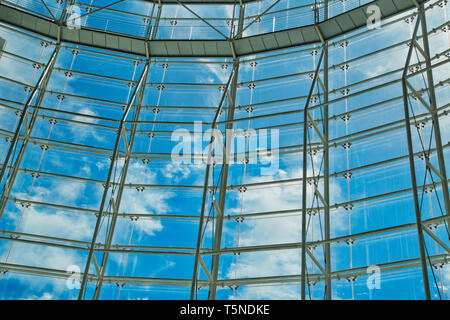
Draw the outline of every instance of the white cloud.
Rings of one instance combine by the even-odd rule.
[[[179,162],[171,162],[165,166],[164,170],[161,170],[162,173],[164,177],[170,181],[174,181],[176,183],[180,181],[189,177],[191,173],[191,171],[190,167]]]
[[[32,295],[25,299],[26,300],[53,300],[54,298],[54,297],[51,293],[47,292],[45,292],[40,296]]]
[[[74,137],[80,141],[83,141],[89,138],[93,138],[97,141],[105,141],[105,137],[100,134],[94,127],[88,127],[88,125],[71,123],[70,130],[71,136]],[[72,116],[72,120],[73,120],[90,124],[95,124],[99,122],[97,119],[89,117],[79,116]],[[90,116],[97,116],[97,113],[88,107],[84,107],[76,111],[79,113],[84,114]]]

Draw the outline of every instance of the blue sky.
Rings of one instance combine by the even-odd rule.
[[[0,222],[0,229],[90,242],[95,220],[93,211],[98,210],[103,189],[100,181],[106,179],[110,161],[107,153],[90,150],[85,145],[111,150],[123,109],[132,92],[128,82],[138,80],[144,66],[141,58],[118,54],[104,55],[98,50],[86,51],[79,47],[79,55],[73,56],[74,46],[61,48],[42,106],[79,114],[57,113],[58,118],[68,119],[52,125],[48,119],[38,118],[32,134],[33,140],[46,139],[81,145],[79,152],[53,146],[43,153],[39,142],[28,145],[22,168],[94,180],[83,182],[73,179],[42,175],[34,181],[30,173],[19,172],[11,196],[13,198],[87,209],[83,211],[38,205],[24,206],[10,201]],[[338,145],[330,149],[330,173],[353,170],[349,185],[342,174],[332,176],[330,183],[330,204],[355,201],[351,213],[341,207],[331,210],[331,236],[335,237],[415,222],[412,194],[406,193],[363,201],[357,200],[410,188],[409,166],[406,158],[383,165],[360,167],[407,155],[405,128],[354,140],[348,153],[339,145],[346,141],[344,136],[403,119],[400,82],[357,95],[353,94],[400,78],[406,55],[408,46],[395,44],[411,39],[410,26],[399,17],[393,17],[382,29],[363,34],[359,31],[333,41],[330,50],[330,99],[342,98],[341,88],[351,84],[348,98],[331,104],[330,136]],[[154,105],[161,108],[155,120],[184,123],[156,123],[154,130],[163,131],[150,140],[147,133],[153,129],[153,123],[139,124],[133,150],[140,158],[131,160],[126,183],[147,185],[142,193],[133,186],[125,187],[119,212],[130,212],[142,214],[196,216],[200,211],[205,165],[171,161],[170,153],[176,142],[171,140],[171,132],[177,129],[194,130],[184,122],[202,121],[210,123],[220,99],[219,85],[226,83],[231,70],[231,61],[216,59],[178,59],[178,64],[171,60],[157,59],[151,65],[144,97],[140,120],[152,122],[155,118]],[[311,56],[314,46],[284,50],[285,55],[277,56],[273,53],[244,58],[239,71],[237,106],[254,105],[252,117],[272,113],[301,110],[311,83],[309,75],[316,66],[319,55]],[[250,183],[242,201],[240,190],[232,187],[227,193],[225,215],[300,209],[301,205],[301,153],[280,154],[277,172],[261,176],[261,163],[244,166],[240,163],[230,166],[228,186]],[[393,262],[419,256],[416,230],[412,229],[357,240],[350,246],[344,242],[332,244],[332,271]],[[198,221],[190,218],[139,218],[136,222],[127,217],[118,219],[113,244],[194,248],[197,239]],[[224,222],[222,247],[231,247],[301,242],[301,214],[296,213],[247,218],[240,225],[232,219]],[[228,279],[300,274],[301,251],[292,249],[239,254],[237,261],[233,254],[222,255],[220,262],[219,279]],[[382,273],[380,290],[368,290],[365,276],[359,276],[353,284],[345,279],[333,280],[333,297],[339,299],[395,299],[424,299],[420,268],[397,272]],[[106,275],[188,279],[192,276],[193,260],[192,256],[111,253]],[[14,130],[16,115],[9,107],[19,108],[25,97],[24,84],[35,85],[42,68],[33,75],[32,63],[5,53],[0,60],[0,128],[3,136]],[[15,242],[9,255],[11,241],[0,241],[0,262],[64,270],[73,264],[84,268],[87,252]],[[0,296],[5,299],[74,299],[79,292],[67,288],[66,280],[18,274],[9,272],[0,279]],[[302,143],[302,112],[249,120],[244,107],[236,111],[235,129],[256,129],[286,124],[294,125],[280,129],[280,147],[291,148]],[[114,284],[104,283],[102,291],[102,299],[185,299],[189,297],[189,287],[125,285],[121,290]],[[226,287],[217,291],[219,299],[299,299],[299,284],[269,286],[242,286],[235,292]],[[6,51],[40,63],[48,61],[54,46],[42,48],[39,40],[0,26],[0,36],[7,39]],[[144,21],[106,11],[87,17],[86,26],[139,36],[145,35]],[[158,38],[216,38],[219,34],[198,22],[191,31],[181,19],[174,28],[164,19]],[[303,8],[275,16],[275,31],[311,23],[311,13]],[[448,81],[435,87],[439,109],[449,102],[448,66],[444,64],[434,69],[435,82]],[[449,49],[449,34],[439,29],[430,35],[431,55],[436,62],[445,60],[434,56]],[[442,25],[448,20],[448,8],[435,6],[426,16],[429,30]],[[228,18],[232,16],[232,7],[200,6],[195,9],[200,16]],[[113,8],[146,15],[151,10],[151,4],[134,1],[126,1]],[[423,219],[439,216],[439,207],[434,193],[425,194]],[[450,272],[447,264],[437,275],[438,288],[449,298]],[[244,36],[273,31],[272,16],[247,29]],[[320,240],[323,217],[314,216],[308,234],[309,240]],[[193,16],[181,8],[167,7],[162,17],[188,18]],[[248,5],[247,15],[257,15],[270,5],[270,1]],[[47,14],[40,1],[18,1],[22,6]],[[443,116],[441,123],[443,145],[449,143],[448,116]],[[323,282],[311,286],[311,298],[322,299],[324,291]],[[445,253],[428,237],[427,246],[431,255]],[[305,2],[283,0],[273,10],[300,5]],[[422,183],[424,175],[423,162],[416,160],[418,182]],[[443,224],[435,229],[437,237],[448,244]],[[205,247],[211,247],[211,222],[205,233]],[[0,139],[0,156],[3,161],[7,148],[6,139]],[[416,76],[410,80],[418,89],[423,87],[422,78]],[[313,250],[318,260],[323,264],[323,250],[319,247]],[[290,183],[264,185],[257,183],[293,179]],[[332,16],[343,11],[342,5],[339,1],[331,11]],[[353,110],[348,126],[339,116]],[[308,273],[320,273],[312,262],[308,259]],[[201,107],[206,109],[173,109],[166,106]],[[390,46],[394,47],[373,56],[368,53]],[[432,295],[437,298],[437,292],[430,272]],[[415,112],[423,113],[425,109],[413,101]],[[149,149],[152,157],[149,164],[142,162]],[[321,162],[320,152],[314,159],[316,171]],[[430,125],[429,121],[423,132],[428,142]],[[213,176],[216,182],[221,166],[216,166]],[[92,1],[95,6],[106,5],[109,1]],[[414,136],[415,152],[421,150],[416,136]],[[206,298],[207,290],[201,289],[198,298]],[[341,71],[340,65],[349,63],[348,72]],[[80,73],[108,76],[108,80]],[[165,82],[165,89],[159,92],[157,84]],[[54,112],[43,110],[40,114],[55,116]],[[276,76],[288,76],[282,79],[263,81]],[[249,62],[258,60],[254,72]],[[65,70],[73,71],[69,79],[64,74]],[[339,45],[344,41],[350,42],[345,49]],[[348,1],[346,9],[352,8],[354,1]],[[56,13],[57,3],[48,6]],[[192,82],[197,85],[169,85]],[[104,240],[104,226],[98,239]],[[247,86],[254,81],[253,93]],[[142,61],[136,67],[131,59]],[[168,69],[162,68],[162,63],[169,63]],[[319,109],[313,114],[320,120]],[[90,284],[87,296],[93,295]],[[228,30],[223,23],[220,30]],[[222,64],[230,65],[224,71]]]

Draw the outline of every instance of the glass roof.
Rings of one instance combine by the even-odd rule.
[[[251,48],[244,55],[219,57],[214,55],[168,56],[152,54],[151,47],[160,43],[181,46],[181,42],[258,39],[280,33],[335,22],[362,6],[380,2],[348,0],[323,2],[290,0],[270,1],[220,1],[215,5],[186,1],[163,1],[161,7],[149,1],[111,0],[54,1],[20,0],[1,2],[2,8],[12,8],[55,25],[71,15],[62,13],[72,5],[80,20],[73,32],[96,32],[145,40],[151,50],[140,54],[87,45],[82,41],[58,41],[50,31],[30,32],[29,19],[13,25],[0,18],[0,129],[0,162],[5,173],[1,178],[0,229],[0,294],[2,299],[77,299],[81,291],[84,299],[190,299],[194,283],[196,299],[209,299],[212,289],[217,299],[301,299],[302,255],[306,254],[306,299],[325,299],[330,281],[332,299],[421,299],[425,297],[412,185],[402,83],[408,81],[407,102],[410,114],[413,160],[415,166],[432,299],[449,299],[450,280],[448,227],[442,215],[447,214],[448,182],[442,178],[442,162],[448,169],[450,140],[449,107],[449,59],[450,55],[449,8],[445,1],[426,1],[424,5],[428,45],[420,27],[413,42],[419,10],[410,7],[383,19],[377,28],[368,24],[331,37],[326,42],[312,41],[271,50]],[[369,285],[372,270],[381,272],[379,287]],[[437,148],[435,115],[438,119],[442,148]],[[223,164],[225,148],[230,148],[230,162]],[[211,145],[212,128],[221,130]],[[429,49],[429,67],[421,52]],[[321,29],[316,34],[336,31],[329,27]],[[302,219],[306,217],[306,232],[302,232]],[[410,0],[396,3],[406,8]],[[89,277],[82,277],[87,265]],[[407,65],[408,52],[413,52]]]

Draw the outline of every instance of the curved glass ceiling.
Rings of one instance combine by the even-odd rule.
[[[447,1],[421,1],[418,9],[412,1],[296,1],[218,1],[213,5],[197,1],[162,1],[162,6],[149,1],[80,0],[76,1],[5,0],[0,3],[0,269],[0,298],[5,299],[419,299],[449,299],[450,277],[448,215],[450,206],[446,170],[450,161],[449,80],[450,37]]]

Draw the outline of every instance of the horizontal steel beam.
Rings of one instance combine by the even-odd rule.
[[[188,288],[191,284],[191,279],[142,277],[120,276],[104,276],[104,282],[111,284],[121,283],[126,284],[182,286]],[[274,276],[251,278],[225,279],[217,280],[218,287],[227,287],[233,285],[255,285],[293,283],[299,283],[301,279],[301,275],[295,273],[294,275]],[[74,275],[64,270],[30,266],[7,263],[0,263],[0,270],[13,273],[26,274],[63,279],[67,279]],[[416,268],[421,265],[418,257],[410,259],[402,260],[377,265],[382,273],[397,270],[406,270]],[[367,267],[361,267],[357,268],[349,269],[333,272],[330,275],[333,280],[341,280],[350,277],[363,276],[367,276]],[[433,255],[429,257],[432,264],[445,263],[449,262],[450,255],[443,254]],[[323,281],[325,277],[321,274],[308,274],[308,280],[315,281]],[[199,287],[204,287],[208,285],[208,281],[202,280],[198,280]],[[91,282],[96,280],[95,276],[91,274],[87,278]]]
[[[90,242],[71,239],[19,232],[4,230],[0,230],[0,241],[8,241],[25,243],[35,245],[40,245],[75,250],[85,251],[89,250]],[[96,243],[95,252],[110,252],[126,254],[174,255],[193,256],[195,253],[195,248],[181,247],[153,246],[128,245],[118,244],[111,245],[110,250],[105,250],[104,244],[100,242]],[[368,237],[380,235],[387,236],[393,232],[416,228],[416,223],[409,223],[368,231],[342,236],[332,238],[328,240],[323,240],[307,241],[307,248],[314,248],[328,243],[333,244],[343,243],[348,240],[366,239]],[[301,243],[284,243],[278,244],[232,247],[226,247],[217,251],[207,248],[201,248],[199,253],[203,256],[256,252],[286,250],[301,249]],[[422,221],[423,226],[439,225],[445,222],[446,217],[435,217]],[[440,238],[438,243],[442,245],[439,241],[443,243]]]
[[[404,128],[403,121],[400,120],[385,124],[372,128],[367,129],[334,139],[330,139],[330,146],[337,147],[347,142],[353,142],[369,138],[375,136],[395,131]],[[59,148],[84,153],[89,153],[101,156],[109,156],[112,154],[112,150],[104,148],[96,147],[68,142],[52,140],[34,137],[30,139],[30,145],[46,145],[50,147]],[[134,159],[144,159],[142,158],[157,159],[186,160],[192,160],[192,156],[186,157],[172,157],[172,155],[168,153],[151,153],[151,154],[135,152],[131,158]],[[294,145],[277,148],[270,151],[275,151],[280,155],[291,153],[300,153],[302,145]],[[13,135],[13,132],[6,130],[0,129],[0,135],[10,139]],[[428,121],[431,119],[426,114],[416,115],[416,119],[422,121]],[[450,104],[438,108],[438,110],[442,112],[438,116],[445,116],[448,112],[446,110]],[[256,156],[256,152],[252,151],[249,155],[251,159]],[[202,159],[202,155],[198,154],[199,155],[193,155],[195,159]],[[314,147],[319,150],[322,148],[318,145]],[[119,157],[125,156],[122,152]],[[298,125],[296,124],[288,124],[291,126]],[[18,137],[22,140],[23,136]],[[237,154],[234,156],[238,156],[241,154]],[[179,187],[183,186],[175,186]]]

